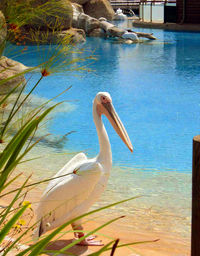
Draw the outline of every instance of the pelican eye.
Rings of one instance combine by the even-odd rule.
[[[102,103],[106,103],[108,101],[107,97],[103,96],[101,98]]]

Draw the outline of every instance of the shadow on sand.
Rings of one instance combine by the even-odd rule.
[[[62,240],[57,240],[53,242],[52,242],[44,249],[49,250],[58,251],[65,247],[66,246],[73,242],[73,239],[64,239]],[[67,250],[62,254],[59,255],[77,255],[86,255],[83,253],[88,252],[88,246],[84,246],[76,245]],[[48,253],[45,254],[47,255],[52,255],[52,253],[50,252]]]

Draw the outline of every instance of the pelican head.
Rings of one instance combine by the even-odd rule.
[[[94,100],[94,103],[96,103],[96,110],[99,116],[104,115],[106,116],[112,125],[115,130],[122,140],[124,142],[131,152],[133,152],[133,147],[129,137],[124,126],[119,117],[112,103],[112,99],[109,93],[107,92],[98,92]]]

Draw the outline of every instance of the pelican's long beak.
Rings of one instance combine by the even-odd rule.
[[[111,102],[105,102],[107,103],[102,103],[103,109],[102,113],[103,112],[109,120],[115,130],[122,140],[127,146],[132,153],[133,151],[133,147],[129,137],[124,126],[114,108],[114,107]]]

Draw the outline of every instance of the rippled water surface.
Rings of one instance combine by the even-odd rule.
[[[50,130],[54,135],[61,135],[71,131],[77,131],[70,135],[64,147],[70,151],[79,151],[86,150],[90,157],[98,153],[98,142],[95,128],[92,118],[92,100],[98,91],[107,91],[112,95],[114,105],[127,130],[134,147],[134,151],[132,155],[114,131],[110,124],[104,118],[112,146],[114,168],[107,193],[103,198],[108,201],[110,197],[115,195],[116,199],[125,196],[140,193],[148,195],[148,200],[142,199],[139,204],[141,209],[154,209],[159,218],[153,217],[159,221],[161,211],[169,217],[171,213],[177,216],[177,223],[180,222],[179,228],[185,229],[184,225],[189,225],[191,164],[192,152],[192,137],[200,133],[200,33],[177,32],[132,28],[137,31],[152,32],[159,39],[130,45],[124,44],[119,44],[114,40],[108,40],[96,38],[87,38],[87,42],[82,46],[87,50],[86,55],[89,51],[93,51],[98,60],[89,65],[94,71],[81,74],[77,77],[70,73],[52,75],[44,79],[37,90],[37,96],[51,98],[72,84],[72,89],[65,94],[61,99],[70,100],[73,107],[70,112],[64,113],[59,112],[51,123]],[[33,45],[28,47],[29,54],[14,59],[30,66],[37,64],[40,59],[40,54]],[[36,74],[32,79],[36,79],[40,76]],[[130,26],[130,24],[121,24],[120,26]]]

